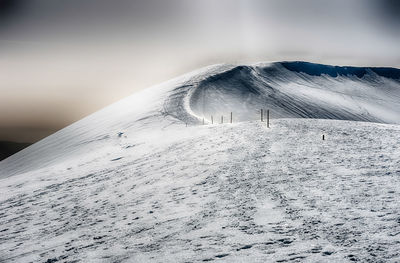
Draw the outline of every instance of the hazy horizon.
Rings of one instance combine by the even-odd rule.
[[[335,65],[400,67],[400,15],[400,2],[393,0],[320,1],[316,0],[299,1],[223,0],[218,1],[206,0],[135,1],[73,0],[69,1],[49,0],[2,0],[0,6],[0,141],[34,142],[118,100],[143,89],[204,66],[221,63],[232,63],[237,64],[289,60],[298,60]]]

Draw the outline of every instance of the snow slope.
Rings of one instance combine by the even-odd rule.
[[[400,70],[385,68],[368,68],[336,67],[300,62],[282,62],[284,63],[262,64],[251,66],[239,66],[220,74],[214,75],[201,82],[191,98],[192,102],[192,109],[200,116],[204,115],[209,119],[211,115],[221,115],[233,111],[237,120],[245,120],[259,118],[254,109],[269,108],[272,116],[279,118],[284,117],[337,119],[393,123],[400,123]]]
[[[227,118],[232,111],[234,121],[245,121],[258,119],[260,109],[270,109],[272,118],[315,118],[353,120],[400,124],[400,70],[389,68],[365,68],[337,67],[301,62],[282,62],[249,66],[216,65],[204,68],[133,95],[85,118],[63,129],[0,163],[0,178],[9,176],[61,162],[72,156],[85,154],[105,143],[118,132],[162,129],[172,124],[199,124],[203,118],[209,123],[212,115],[219,120],[222,114]]]
[[[218,65],[205,68],[136,94],[106,108],[60,131],[0,162],[0,261],[11,262],[191,262],[195,261],[260,262],[306,261],[343,262],[349,261],[396,262],[400,257],[400,207],[398,198],[400,191],[400,150],[398,146],[400,135],[400,93],[399,70],[380,68],[342,68],[299,62],[284,62],[249,66]],[[227,115],[232,110],[234,114],[234,124],[200,125],[203,117]],[[257,120],[261,108],[269,108],[274,119],[270,129]],[[321,134],[326,134],[326,141],[321,140]]]

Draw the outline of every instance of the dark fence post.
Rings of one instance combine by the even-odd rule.
[[[267,128],[269,128],[269,110],[267,110]]]
[[[262,108],[260,112],[261,116],[261,122],[263,122],[263,110]]]
[[[233,115],[231,111],[230,116],[230,123],[233,123]]]

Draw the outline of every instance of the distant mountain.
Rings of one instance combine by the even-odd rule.
[[[22,143],[7,141],[0,141],[0,161],[14,154],[31,145],[31,143]]]

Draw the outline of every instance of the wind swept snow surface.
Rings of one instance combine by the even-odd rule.
[[[238,262],[283,262],[287,261],[324,262],[397,262],[400,257],[400,150],[399,106],[399,83],[395,69],[338,68],[313,64],[275,63],[241,67],[221,65],[209,67],[139,93],[90,116],[29,147],[0,163],[0,262],[190,262],[213,261]],[[201,125],[202,118],[212,114],[216,116],[234,111],[234,124]],[[256,120],[260,108],[271,109],[274,118],[271,128]],[[379,121],[394,124],[380,124],[353,120]],[[309,118],[344,119],[348,120],[326,120]],[[300,113],[295,109],[306,109]]]
[[[198,88],[194,90],[191,100],[194,112],[209,119],[211,115],[218,116],[233,112],[236,120],[240,121],[259,118],[256,109],[270,109],[273,118],[310,118],[335,119],[395,123],[400,124],[400,70],[388,68],[369,68],[337,67],[301,62],[283,62],[270,64],[260,64],[252,66],[239,66],[219,74],[214,75],[200,82]]]

